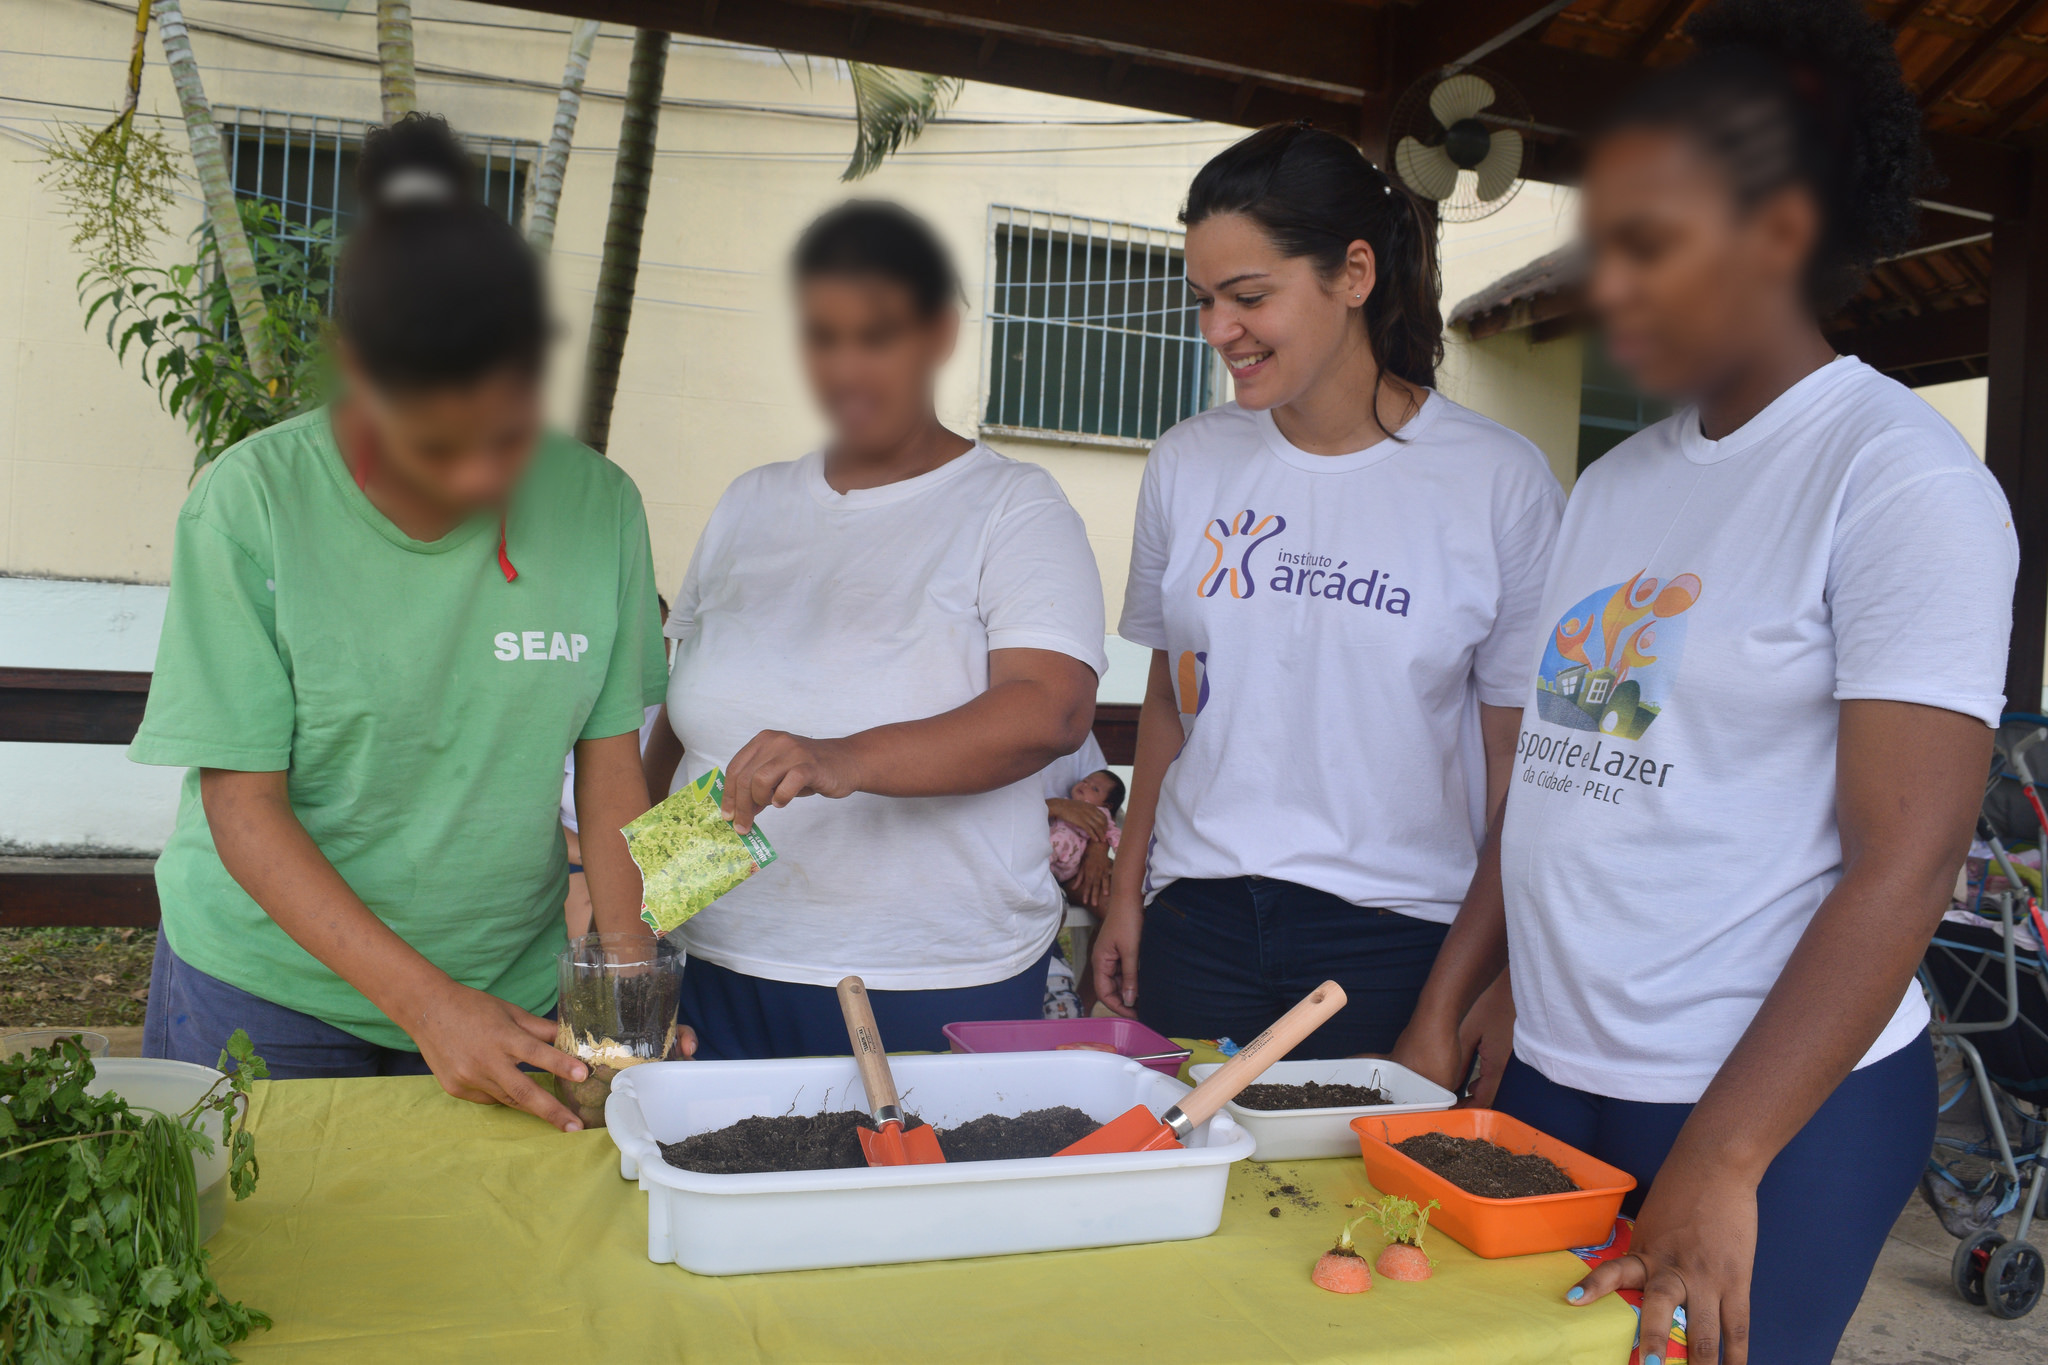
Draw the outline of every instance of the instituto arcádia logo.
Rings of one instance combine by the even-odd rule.
[[[1627,581],[1596,590],[1569,609],[1553,631],[1541,661],[1537,683],[1539,717],[1549,723],[1629,739],[1639,739],[1662,710],[1676,676],[1686,637],[1684,615],[1698,600],[1704,588],[1700,577],[1684,572],[1661,584],[1644,570]]]
[[[1213,597],[1226,587],[1233,598],[1246,599],[1255,595],[1256,585],[1251,565],[1252,555],[1259,545],[1284,531],[1287,523],[1282,515],[1271,513],[1262,518],[1248,507],[1229,518],[1214,518],[1204,526],[1203,538],[1214,550],[1213,560],[1198,580],[1197,591],[1199,597]]]

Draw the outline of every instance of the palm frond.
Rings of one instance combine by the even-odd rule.
[[[915,140],[929,123],[944,113],[965,85],[961,79],[900,70],[868,63],[848,62],[855,102],[856,144],[841,181],[856,181],[877,169],[888,156]]]

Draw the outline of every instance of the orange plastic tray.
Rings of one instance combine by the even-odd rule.
[[[1381,1116],[1366,1115],[1353,1120],[1370,1183],[1383,1194],[1397,1194],[1423,1204],[1434,1198],[1441,1207],[1430,1216],[1430,1229],[1442,1231],[1482,1258],[1501,1258],[1597,1244],[1610,1236],[1623,1196],[1637,1184],[1633,1177],[1502,1113],[1483,1109],[1452,1110]],[[1577,1192],[1512,1199],[1487,1198],[1471,1194],[1395,1149],[1392,1144],[1427,1131],[1485,1140],[1519,1153],[1536,1153],[1551,1159],[1581,1188]]]

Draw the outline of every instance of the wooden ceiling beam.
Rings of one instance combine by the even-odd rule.
[[[1569,6],[1573,0],[1465,0],[1430,13],[1428,22],[1406,24],[1407,41],[1401,44],[1400,63],[1411,80],[1450,65],[1483,64],[1498,47],[1523,38],[1538,39],[1550,20]]]
[[[1522,92],[1539,121],[1578,134],[1593,126],[1615,94],[1643,78],[1643,71],[1619,60],[1523,40],[1502,48],[1489,59],[1489,65]],[[2024,216],[2029,159],[2023,151],[2003,144],[1947,133],[1929,132],[1927,140],[1944,183],[1923,197],[1930,207],[1955,211],[1975,218]],[[1570,179],[1569,150],[1562,148],[1530,176],[1541,179]]]
[[[1916,316],[1832,332],[1828,339],[1838,350],[1855,355],[1874,368],[1888,372],[1980,359],[1989,354],[1989,304],[1978,304],[1926,312]]]
[[[1623,60],[1632,65],[1640,65],[1670,37],[1690,8],[1693,0],[1666,0],[1652,16],[1644,31],[1633,40],[1623,54]]]
[[[521,7],[985,81],[1083,99],[1103,99],[1106,72],[1122,69],[1113,96],[1121,105],[1242,126],[1303,117],[1371,144],[1401,86],[1388,41],[1411,61],[1449,60],[1472,50],[1466,28],[1431,37],[1429,24],[1386,22],[1401,12],[1327,0],[1267,0],[1275,13],[1266,46],[1243,42],[1242,6],[1231,0],[1177,0],[1170,25],[1151,0],[1035,0],[1026,8],[995,0],[936,0],[921,6],[862,0],[758,0],[714,6],[677,0],[520,0]],[[1523,174],[1532,179],[1566,184],[1576,178],[1578,149],[1571,135],[1589,128],[1615,93],[1642,77],[1641,69],[1626,62],[1543,44],[1538,23],[1484,58],[1527,98],[1539,126],[1527,141]],[[1928,199],[1971,216],[2019,216],[2027,189],[2026,154],[1995,142],[1936,133],[1929,140],[1947,184]],[[1472,12],[1513,27],[1548,8],[1534,0],[1498,0]],[[857,46],[849,20],[857,8],[871,15]],[[1103,60],[1075,61],[1077,52]]]
[[[1919,94],[1921,108],[1930,108],[1972,75],[1995,51],[2001,42],[2024,22],[2038,6],[2039,0],[2013,0],[2005,12],[1941,70]]]
[[[1030,28],[966,15],[958,25],[935,22],[928,7],[875,5],[857,46],[848,23],[852,5],[838,0],[758,0],[722,5],[708,24],[702,6],[665,0],[521,0],[521,7],[844,59],[854,59],[1092,100],[1104,99],[1106,73],[1127,58],[1112,98],[1126,106],[1223,123],[1257,123],[1301,117],[1350,134],[1358,125],[1363,99],[1356,64],[1340,68],[1325,52],[1310,71],[1346,71],[1348,83],[1304,76],[1285,51],[1268,54],[1287,61],[1279,70],[1259,65],[1260,55],[1237,50],[1234,61],[1213,55],[1227,46],[1182,44],[1183,29],[1206,28],[1212,36],[1229,28],[1199,11],[1227,8],[1217,0],[1180,0],[1186,23],[1159,25],[1156,7],[1111,0],[1034,0]],[[1151,14],[1152,41],[1182,43],[1172,50],[1095,35],[1105,27],[1124,35],[1131,29],[1088,24],[1088,15],[1141,8]],[[1315,0],[1310,9],[1356,16],[1371,13],[1355,6]],[[1253,98],[1243,96],[1247,81],[1255,88]],[[1102,59],[1077,62],[1076,54]]]

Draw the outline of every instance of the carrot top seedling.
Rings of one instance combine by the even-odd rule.
[[[1349,1207],[1361,1207],[1365,1210],[1353,1224],[1347,1224],[1345,1234],[1347,1239],[1352,1225],[1370,1219],[1376,1223],[1389,1244],[1380,1254],[1376,1266],[1380,1273],[1391,1279],[1414,1281],[1430,1278],[1433,1262],[1421,1250],[1430,1212],[1440,1206],[1434,1199],[1426,1207],[1400,1196],[1386,1195],[1373,1205],[1361,1199],[1353,1201]]]
[[[1312,1283],[1330,1292],[1349,1294],[1368,1292],[1372,1287],[1370,1265],[1353,1241],[1353,1230],[1369,1216],[1361,1215],[1344,1224],[1333,1247],[1321,1256],[1312,1271]]]

